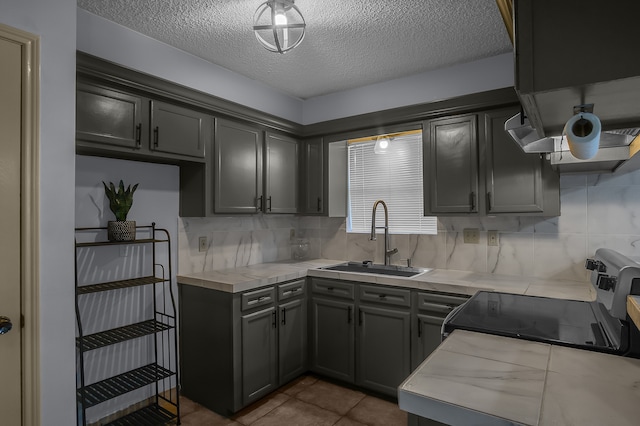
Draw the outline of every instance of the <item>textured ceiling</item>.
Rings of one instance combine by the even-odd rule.
[[[254,12],[264,0],[78,0],[78,6],[83,9],[238,73],[302,99],[313,97],[480,59],[511,51],[511,44],[494,0],[295,0],[305,19],[307,24],[305,39],[300,46],[283,55],[269,52],[258,43],[252,30]]]

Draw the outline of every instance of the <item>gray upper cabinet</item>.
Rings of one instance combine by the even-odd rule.
[[[504,122],[519,111],[517,106],[480,113],[435,119],[425,122],[424,156],[425,174],[429,178],[425,185],[425,214],[444,215],[477,214],[498,214],[554,216],[560,214],[559,193],[559,175],[551,169],[549,162],[538,154],[525,154],[510,138],[504,130]]]
[[[151,101],[151,126],[152,138],[150,142],[150,149],[154,151],[204,158],[206,141],[211,138],[211,128],[210,117],[197,111],[158,101]]]
[[[265,132],[253,126],[216,118],[214,141],[214,213],[256,213],[262,211],[266,213],[298,213],[298,141],[282,135]]]
[[[254,127],[216,118],[215,123],[214,150],[214,213],[255,213],[261,210],[263,205],[262,182],[262,153],[263,139],[262,132]]]
[[[300,212],[307,215],[321,215],[325,213],[326,205],[326,198],[324,192],[324,149],[323,138],[313,138],[315,139],[306,140],[301,143],[301,168],[300,166],[301,175],[300,180],[303,184],[301,187],[301,205]]]
[[[195,110],[142,97],[135,94],[108,87],[78,82],[76,93],[76,143],[79,153],[98,153],[111,156],[159,162],[177,163],[183,161],[205,162],[205,150],[211,138],[211,119],[208,115]]]
[[[265,213],[297,213],[298,209],[298,141],[288,137],[266,132],[265,145],[265,192],[266,198]]]
[[[515,114],[514,108],[484,114],[485,122],[486,158],[487,213],[543,212],[542,181],[542,160],[538,154],[524,154],[504,130],[504,122]]]
[[[594,104],[594,112],[601,120],[603,130],[639,127],[640,123],[640,59],[628,53],[637,51],[637,22],[640,15],[640,2],[636,0],[617,0],[614,8],[597,1],[571,0],[516,0],[514,4],[515,24],[515,87],[527,116],[540,135],[560,135],[565,124],[572,115],[574,106],[584,104]]]
[[[428,121],[423,128],[425,141],[423,152],[426,182],[424,183],[425,193],[425,214],[460,213],[478,213],[478,205],[479,186],[478,177],[478,145],[477,116],[472,114],[453,117],[436,119]]]
[[[137,150],[141,147],[143,130],[146,135],[147,129],[143,127],[143,98],[123,92],[78,82],[76,94],[76,138],[78,143],[89,142]]]

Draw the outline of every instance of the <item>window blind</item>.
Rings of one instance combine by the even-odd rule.
[[[432,216],[427,217],[423,216],[423,198],[422,135],[420,133],[400,136],[393,138],[386,153],[377,155],[374,151],[375,141],[348,144],[348,176],[349,194],[347,231],[354,233],[369,233],[371,229],[371,215],[374,202],[381,199],[387,204],[389,212],[389,232],[395,234],[437,234],[437,218]],[[376,212],[376,226],[384,226],[384,209],[379,205]]]

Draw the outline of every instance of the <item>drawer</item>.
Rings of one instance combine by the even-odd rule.
[[[352,300],[354,300],[354,284],[349,282],[344,282],[331,280],[312,278],[312,289],[313,293],[327,295]]]
[[[410,290],[390,287],[374,286],[361,284],[359,287],[359,298],[361,302],[374,302],[389,305],[410,307],[410,297],[411,293]]]
[[[305,291],[306,284],[305,280],[299,280],[295,281],[281,284],[278,285],[278,300],[281,301],[297,297],[304,295]]]
[[[241,310],[243,311],[266,305],[273,304],[275,301],[275,287],[269,287],[261,289],[247,292],[242,294],[241,299]]]
[[[447,314],[456,307],[468,300],[468,297],[461,295],[447,295],[432,293],[419,292],[417,295],[417,309],[420,311],[428,311],[443,314]]]

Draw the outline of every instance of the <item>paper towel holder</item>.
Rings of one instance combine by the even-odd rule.
[[[599,119],[593,112],[594,104],[581,104],[573,107],[574,114],[567,122],[564,127],[563,134],[567,139],[571,153],[575,157],[579,159],[589,159],[595,156],[599,147],[599,143],[601,128],[601,124]]]

